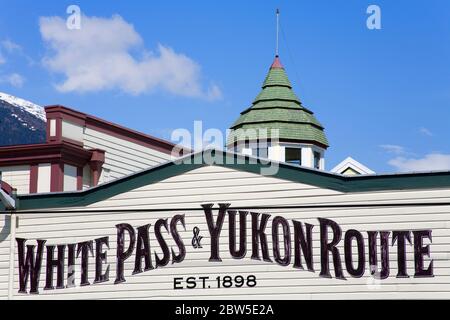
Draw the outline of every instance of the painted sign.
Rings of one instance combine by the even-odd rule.
[[[41,239],[34,241],[22,238],[16,238],[17,245],[19,276],[19,293],[38,294],[41,274],[45,274],[45,290],[50,290],[92,285],[88,278],[94,274],[94,285],[112,281],[116,284],[124,283],[130,277],[157,269],[169,267],[174,264],[180,264],[188,258],[186,246],[191,246],[195,250],[204,247],[203,237],[209,237],[209,260],[204,262],[220,265],[222,260],[219,245],[227,236],[229,253],[233,259],[251,259],[286,267],[318,273],[320,277],[347,280],[344,270],[352,277],[361,278],[368,269],[373,277],[382,280],[392,276],[399,278],[420,277],[433,277],[433,261],[430,256],[430,248],[432,240],[432,231],[427,229],[421,230],[361,231],[353,229],[343,231],[339,224],[332,220],[318,217],[318,225],[309,224],[298,220],[289,220],[280,215],[275,216],[250,210],[232,210],[229,204],[219,204],[218,213],[214,213],[212,204],[202,205],[205,220],[208,230],[202,236],[202,230],[196,225],[192,230],[192,241],[185,243],[179,233],[186,230],[188,216],[179,213],[169,218],[157,219],[154,225],[146,224],[135,228],[127,223],[116,224],[117,242],[114,256],[116,261],[108,261],[108,252],[110,248],[110,238],[106,236],[78,243],[51,245],[46,245],[47,240]],[[207,276],[185,277],[173,277],[173,290],[200,288],[209,289],[212,283],[216,288],[239,287],[257,287],[258,280],[256,275],[245,275],[221,276],[211,279]],[[414,255],[414,274],[408,274],[408,262],[405,249],[409,245],[413,247]],[[390,270],[389,251],[391,246],[396,246],[396,271]],[[316,251],[320,252],[320,271],[314,268],[313,258]],[[317,227],[320,235],[319,246],[314,246],[312,234]],[[134,265],[134,269],[130,274],[126,274],[124,264],[131,261]],[[80,264],[80,275],[79,283],[75,283],[76,261]],[[157,240],[159,254],[150,245],[150,238]],[[91,259],[95,260],[95,270],[88,270]],[[110,274],[111,263],[115,264],[115,275]],[[175,245],[170,247],[168,236]],[[271,228],[266,227],[271,220]],[[247,224],[251,224],[251,229],[247,229]],[[224,228],[226,220],[229,226]],[[222,230],[228,229],[228,234]]]

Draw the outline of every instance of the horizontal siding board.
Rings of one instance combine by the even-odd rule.
[[[139,167],[147,168],[156,164],[162,163],[167,161],[167,158],[160,158],[154,157],[149,153],[130,152],[130,149],[126,148],[120,149],[119,150],[110,148],[108,150],[107,156],[109,156],[111,160],[115,160],[120,162],[129,163],[133,164]],[[98,148],[102,148],[101,144]]]
[[[218,167],[205,166],[155,183],[141,186],[98,202],[76,212],[71,212],[69,208],[50,213],[20,213],[19,226],[16,237],[28,238],[31,244],[36,239],[47,239],[49,244],[75,243],[109,235],[108,261],[110,265],[110,281],[106,283],[68,289],[49,291],[42,290],[40,295],[28,295],[18,294],[17,268],[15,268],[14,299],[46,299],[54,297],[61,299],[185,298],[206,299],[228,298],[237,299],[259,298],[276,299],[341,299],[345,297],[362,299],[371,298],[450,298],[450,205],[432,206],[435,202],[450,203],[450,189],[440,190],[401,190],[354,193],[344,193],[315,186]],[[343,206],[339,208],[307,208],[259,209],[254,211],[286,217],[293,232],[292,219],[313,224],[314,273],[293,268],[292,263],[287,267],[251,259],[251,230],[247,229],[247,253],[244,259],[231,259],[228,247],[228,218],[224,223],[219,247],[222,263],[208,262],[210,242],[204,215],[199,204],[208,203],[226,202],[234,206],[297,205],[312,204],[317,205],[338,204]],[[433,229],[431,257],[434,261],[434,277],[401,279],[395,277],[397,270],[397,246],[389,246],[391,276],[378,285],[370,276],[367,262],[365,275],[361,278],[350,278],[343,265],[346,280],[319,278],[320,266],[319,216],[337,221],[344,232],[352,228],[363,232],[367,259],[367,230],[398,230]],[[114,285],[116,242],[116,223],[129,223],[134,227],[149,223],[153,226],[156,220],[182,213],[186,214],[186,231],[179,231],[187,250],[185,261],[132,276],[134,255],[125,262],[126,283]],[[207,275],[212,277],[227,275],[256,275],[258,283],[255,288],[173,290],[173,278],[178,276]],[[187,210],[171,212],[83,212],[83,210],[108,210],[113,208],[124,209],[141,208],[145,209],[198,208],[194,211]],[[201,231],[203,248],[195,250],[191,247],[192,230],[196,225]],[[407,245],[407,270],[411,277],[414,273],[414,259],[413,246]],[[153,253],[162,254],[152,231],[150,238],[150,244]],[[89,258],[89,281],[93,282],[95,259]],[[269,251],[272,258],[271,219],[267,226]],[[431,205],[394,207],[402,203],[407,204],[420,203]],[[384,208],[367,206],[381,203],[392,205]],[[9,255],[0,248],[0,257],[2,261]],[[338,247],[343,259],[344,248],[342,240]],[[177,249],[172,239],[168,239],[168,245]],[[40,280],[42,288],[46,279],[43,273]],[[359,203],[360,208],[345,207]],[[252,181],[251,185],[241,185],[245,181]],[[14,260],[17,266],[17,247]],[[431,258],[425,258],[426,267]],[[246,225],[250,228],[250,216]],[[80,268],[78,258],[76,270]],[[354,247],[353,257],[357,258]],[[330,268],[333,275],[333,268],[330,262]],[[252,190],[252,184],[257,186]]]
[[[9,215],[8,217],[5,213],[3,218],[0,221],[0,236],[2,240],[0,240],[0,299],[7,299],[8,297],[9,282],[10,260],[10,255],[11,225]]]
[[[274,215],[279,214],[288,216],[297,214],[301,219],[311,219],[315,222],[317,217],[324,216],[332,218],[361,217],[382,216],[397,215],[408,218],[411,215],[419,215],[446,214],[450,209],[450,205],[445,206],[435,206],[431,207],[423,206],[401,207],[371,208],[373,207],[359,207],[350,209],[343,207],[329,209],[325,208],[311,208],[265,209],[260,209],[261,212]],[[21,220],[21,225],[26,225],[29,223],[39,225],[56,224],[70,222],[73,217],[82,217],[84,222],[109,220],[116,215],[120,215],[130,220],[138,220],[147,219],[147,215],[151,216],[153,211],[145,209],[142,211],[133,211],[133,210],[117,212],[107,210],[103,211],[98,211],[102,208],[93,208],[92,211],[87,209],[77,208],[78,211],[58,211],[51,214],[46,213],[24,212],[17,215],[20,217],[26,217],[26,220]],[[197,217],[204,217],[203,208],[197,207],[198,210],[191,211],[190,215],[193,219]],[[190,211],[190,209],[184,209],[179,212]],[[174,210],[173,213],[178,212]]]
[[[11,166],[7,167],[0,167],[0,171],[2,174],[2,180],[17,189],[18,194],[28,194],[30,185],[30,166]]]
[[[169,161],[167,158],[163,159],[155,158],[153,160],[149,154],[142,154],[130,153],[130,149],[125,149],[118,152],[110,152],[106,154],[106,155],[110,161],[115,161],[120,163],[129,164],[137,167],[144,168],[148,168],[161,163]]]
[[[448,214],[430,214],[430,217],[422,215],[409,216],[407,221],[399,222],[399,215],[386,215],[379,217],[375,215],[367,217],[356,217],[334,218],[342,228],[348,229],[357,227],[360,232],[373,230],[373,225],[384,225],[383,230],[404,227],[404,223],[410,223],[411,228],[425,227],[430,228],[434,228],[439,227],[443,229],[450,229],[448,218]],[[29,219],[25,219],[26,223],[22,224],[20,227],[21,232],[31,233],[32,232],[41,232],[43,233],[63,231],[73,231],[73,222],[61,223],[44,224],[37,219],[33,220],[40,223],[35,225],[30,223]],[[108,220],[107,214],[103,214],[103,220],[95,219],[91,218],[78,224],[83,230],[95,232],[100,232],[111,228],[111,220]],[[137,219],[132,214],[127,216],[123,216],[122,220],[135,226],[139,226],[155,222],[155,218],[149,219]],[[314,230],[319,228],[319,223],[317,219],[296,217],[291,214],[284,214],[280,214],[285,218],[315,225]],[[186,229],[205,222],[205,216],[192,216],[187,212],[189,218],[186,224]],[[221,232],[228,232],[227,218]],[[251,217],[247,216],[247,226],[251,225]],[[271,221],[268,222],[266,230],[270,231],[271,225]],[[48,219],[51,221],[60,221],[60,217],[56,219]],[[273,212],[272,217],[279,215],[279,213]],[[320,213],[319,217],[324,217],[331,218]],[[290,224],[291,232],[293,229],[292,222]],[[74,218],[66,218],[65,221],[70,220]]]
[[[102,149],[107,149],[106,155],[109,160],[113,160],[119,162],[131,164],[135,165],[137,167],[147,168],[160,163],[167,161],[168,159],[151,158],[151,155],[142,153],[130,153],[130,149],[124,148],[120,150],[110,148],[106,148],[100,144],[96,144],[95,147]],[[87,147],[93,148],[95,146],[90,144],[90,147],[88,143]]]
[[[333,291],[328,289],[325,293],[317,292],[306,293],[300,288],[276,288],[270,287],[262,288],[257,291],[252,289],[242,288],[238,290],[234,289],[210,290],[181,290],[177,291],[177,299],[185,298],[188,299],[221,299],[223,298],[234,299],[240,296],[243,299],[258,299],[259,296],[265,296],[269,299],[276,299],[287,295],[289,299],[302,299],[316,295],[315,299],[345,299],[346,297],[354,299],[418,299],[423,298],[446,299],[450,299],[450,294],[442,288],[436,288],[434,287],[421,290],[415,286],[409,287],[409,291],[400,291],[395,287],[391,287],[386,290],[381,290],[377,291],[373,290],[369,293],[360,291],[351,291],[340,288]],[[61,291],[58,295],[58,299],[95,299],[99,298],[104,299],[118,298],[123,299],[134,299],[139,297],[147,299],[174,298],[169,289],[164,292],[147,288],[143,288],[142,290],[128,291],[120,293],[112,291],[99,291],[92,292],[87,290],[79,292],[70,291],[66,292]],[[48,299],[52,296],[45,292],[43,295],[33,295],[32,299]],[[30,296],[15,297],[15,298],[30,299]]]
[[[101,149],[105,151],[105,162],[103,166],[104,170],[109,170],[108,178],[102,175],[100,179],[100,183],[104,183],[110,181],[115,180],[127,175],[147,169],[159,164],[167,161],[170,159],[170,155],[163,153],[151,148],[142,146],[138,144],[122,139],[88,128],[86,128],[84,135],[84,145],[86,148]]]
[[[170,155],[148,147],[142,146],[138,144],[122,139],[88,128],[86,128],[85,133],[85,140],[91,143],[96,143],[103,144],[103,146],[119,151],[124,150],[132,150],[136,153],[141,153],[156,160],[170,159]]]
[[[136,165],[147,166],[153,163],[161,163],[166,161],[170,159],[170,155],[164,154],[157,151],[153,149],[147,148],[136,148],[136,144],[131,143],[127,141],[122,141],[118,139],[114,141],[107,141],[112,138],[109,136],[105,136],[101,138],[85,135],[85,146],[89,148],[97,148],[105,150],[109,154],[115,156],[123,156],[125,161],[129,163],[136,163]]]

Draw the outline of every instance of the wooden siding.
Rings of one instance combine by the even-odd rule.
[[[64,167],[64,171],[63,190],[66,191],[76,191],[77,189],[77,168],[73,166],[65,164]]]
[[[92,186],[91,177],[91,170],[89,166],[88,165],[83,168],[83,190],[85,190],[91,187]]]
[[[11,258],[10,260],[11,230],[11,216],[3,213],[0,219],[0,300],[8,299],[10,264]]]
[[[89,128],[85,128],[84,139],[84,146],[87,148],[98,148],[106,151],[105,156],[105,163],[103,167],[109,171],[108,181],[103,179],[104,175],[102,175],[100,182],[101,183],[107,182],[135,172],[140,171],[170,160],[170,155],[121,139],[106,134]]]
[[[18,194],[29,194],[30,176],[30,166],[26,165],[22,166],[18,166],[0,167],[0,172],[2,172],[2,180],[4,181],[13,187],[17,189]]]
[[[68,121],[62,120],[62,136],[73,140],[76,141],[82,142],[83,140],[83,130],[84,132],[83,126],[80,126],[74,123]]]
[[[18,275],[17,248],[15,248],[14,289],[14,299],[107,299],[148,298],[170,299],[177,298],[208,299],[297,299],[438,298],[450,299],[450,205],[434,206],[435,203],[450,203],[450,188],[438,189],[345,193],[217,166],[207,166],[97,202],[78,212],[66,212],[67,208],[60,212],[50,213],[20,213],[19,226],[16,231],[16,237],[30,239],[28,243],[35,243],[34,239],[47,239],[47,244],[75,243],[105,236],[111,237],[107,260],[110,265],[110,282],[87,286],[48,291],[43,289],[45,280],[44,267],[40,278],[41,286],[39,295],[18,294]],[[292,219],[313,224],[314,256],[315,273],[294,269],[291,264],[285,268],[274,263],[251,260],[251,241],[250,218],[247,223],[247,255],[243,260],[232,259],[228,251],[228,219],[225,218],[220,244],[221,262],[208,262],[209,257],[210,241],[203,211],[199,210],[104,213],[83,212],[83,210],[143,209],[156,210],[169,209],[198,208],[205,203],[229,203],[236,207],[311,205],[360,205],[360,207],[275,209],[258,209],[254,211],[282,216],[289,220],[292,232]],[[320,264],[319,225],[317,217],[332,219],[340,225],[343,232],[352,229],[360,230],[365,237],[367,262],[367,235],[364,231],[430,229],[434,232],[430,255],[434,261],[434,278],[413,278],[414,257],[411,246],[407,245],[408,273],[412,276],[407,279],[396,278],[397,266],[397,255],[396,246],[390,246],[390,262],[391,274],[388,279],[378,282],[369,276],[368,263],[363,278],[352,278],[344,271],[347,280],[319,278]],[[185,213],[187,230],[180,232],[187,250],[184,262],[133,275],[134,255],[125,262],[125,283],[115,285],[116,223],[129,223],[135,228],[149,223],[153,225],[157,219]],[[258,284],[255,288],[203,289],[173,290],[173,277],[203,275],[211,277],[236,274],[256,276]],[[192,232],[196,225],[201,231],[203,249],[195,249],[191,246]],[[89,259],[89,281],[93,283],[95,260]],[[1,252],[0,267],[9,264],[4,260],[10,256],[7,249]],[[161,253],[156,241],[151,232],[150,243],[152,250]],[[421,206],[395,207],[399,204],[421,203]],[[370,204],[388,204],[393,206],[381,207],[369,207]],[[269,248],[273,248],[270,232],[267,232]],[[338,248],[343,257],[343,240]],[[172,240],[168,240],[169,246],[176,247]],[[80,271],[79,259],[75,270]],[[266,230],[271,228],[271,218]]]
[[[38,185],[37,192],[40,193],[46,193],[50,192],[51,188],[51,164],[49,163],[42,163],[38,165]]]

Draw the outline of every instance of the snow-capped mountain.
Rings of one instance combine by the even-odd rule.
[[[0,92],[0,100],[4,101],[22,110],[26,111],[40,119],[46,122],[46,117],[44,108],[40,106],[28,101],[8,94]]]
[[[41,143],[45,142],[46,120],[45,112],[44,108],[31,102],[25,100],[5,93],[0,92],[0,146],[19,144],[26,144]]]

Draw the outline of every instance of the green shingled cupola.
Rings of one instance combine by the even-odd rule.
[[[275,160],[288,162],[292,158],[296,158],[295,153],[298,154],[297,164],[318,169],[324,169],[323,155],[329,144],[324,132],[324,128],[311,111],[304,107],[292,89],[292,86],[278,56],[276,56],[265,79],[261,91],[255,99],[251,107],[243,111],[238,119],[231,127],[231,132],[227,141],[227,148],[231,150],[255,156],[263,156]],[[268,138],[271,138],[272,129],[278,129],[277,146],[273,145],[268,145],[268,150],[261,150],[257,144],[258,138],[258,129],[267,129]]]

